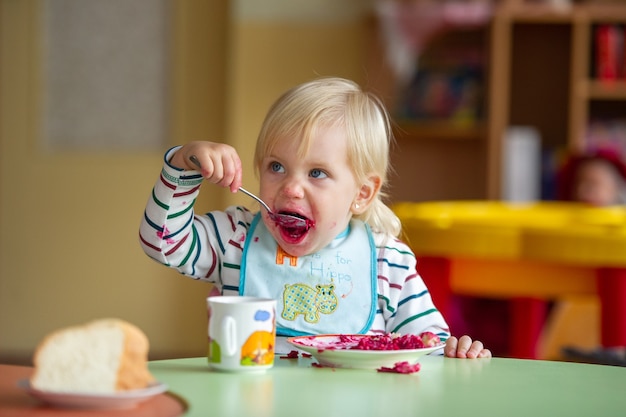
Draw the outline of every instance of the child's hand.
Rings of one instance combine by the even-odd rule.
[[[170,164],[176,167],[187,170],[199,170],[207,181],[224,187],[228,187],[232,192],[236,192],[241,185],[242,177],[242,166],[240,158],[236,150],[231,146],[224,144],[205,141],[197,141],[186,144],[177,151],[170,160]],[[200,166],[193,162],[196,161]]]
[[[453,358],[488,358],[492,356],[491,351],[484,348],[482,342],[478,341],[473,341],[470,337],[465,335],[458,339],[452,336],[447,339],[444,351],[445,356]]]

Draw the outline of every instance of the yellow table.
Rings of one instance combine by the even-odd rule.
[[[566,295],[598,294],[601,304],[601,340],[604,347],[626,346],[626,209],[622,207],[595,208],[575,203],[545,202],[522,204],[483,201],[400,203],[392,207],[403,223],[406,240],[418,257],[418,270],[429,287],[435,301],[444,315],[448,314],[450,294],[459,294],[516,299],[512,327],[514,357],[536,358],[536,343],[543,321],[543,300],[557,299]]]

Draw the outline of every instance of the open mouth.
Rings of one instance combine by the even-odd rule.
[[[296,222],[282,222],[278,225],[281,231],[282,236],[287,240],[293,243],[300,241],[307,233],[311,228],[315,226],[315,222],[303,216],[298,213],[285,211],[281,211],[280,214],[284,214],[303,220],[303,222],[298,221]]]

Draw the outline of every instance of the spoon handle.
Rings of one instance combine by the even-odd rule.
[[[239,187],[238,189],[245,194],[259,202],[270,214],[272,212],[268,205],[262,200],[254,194],[250,192],[242,187]]]
[[[200,163],[196,156],[195,155],[191,155],[190,157],[189,155],[189,160],[193,163],[200,169],[202,168]]]

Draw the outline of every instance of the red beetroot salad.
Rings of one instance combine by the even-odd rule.
[[[424,332],[417,335],[409,334],[405,335],[401,335],[393,333],[389,333],[381,335],[346,335],[338,334],[332,342],[321,342],[314,336],[298,338],[300,343],[323,350],[361,350],[378,351],[407,350],[427,348],[441,345],[442,343],[439,337],[431,332]],[[306,344],[305,340],[311,342]]]
[[[356,346],[350,349],[367,350],[395,350],[420,349],[437,345],[440,343],[440,339],[432,333],[428,332],[425,332],[419,335],[414,335],[410,334],[399,336],[395,336],[392,334],[388,334],[361,338]]]

